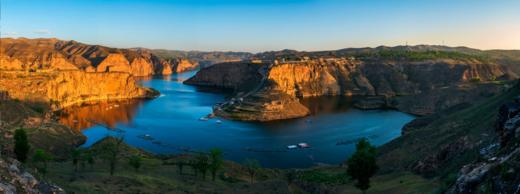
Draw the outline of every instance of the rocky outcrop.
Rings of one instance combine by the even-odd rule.
[[[173,72],[178,72],[176,73],[189,71],[197,69],[199,67],[199,63],[197,62],[193,62],[186,59],[177,59],[172,61],[172,66]]]
[[[153,75],[155,71],[154,69],[155,69],[152,63],[151,63],[144,58],[140,57],[136,58],[135,58],[130,65],[130,71],[132,75],[137,76],[148,76]]]
[[[51,70],[78,70],[76,66],[66,59],[66,56],[54,49],[54,45],[59,41],[56,39],[28,39],[22,38],[16,39],[4,38],[1,39],[2,43],[0,48],[0,52],[2,65],[0,65],[0,70],[19,70],[23,69],[28,70],[46,69]]]
[[[520,97],[517,98],[511,102],[505,104],[500,107],[495,127],[498,137],[498,143],[491,143],[489,146],[482,148],[480,152],[484,160],[480,160],[466,165],[459,171],[458,176],[454,184],[448,189],[447,193],[520,193],[520,164],[517,162],[520,161]],[[498,145],[500,145],[499,149],[492,149]]]
[[[512,102],[507,103],[500,107],[496,125],[496,131],[500,138],[500,144],[504,147],[508,145],[512,140],[520,138],[520,97],[518,97]]]
[[[10,59],[12,58],[6,55],[1,55],[0,58],[0,70],[23,70],[23,66],[21,62],[17,59]]]
[[[380,61],[339,58],[322,58],[295,61],[264,63],[243,62],[235,63],[222,63],[203,69],[185,83],[194,85],[213,86],[233,89],[251,94],[260,91],[264,93],[273,93],[282,92],[294,98],[321,96],[348,96],[365,97],[355,102],[356,106],[364,109],[387,108],[396,108],[403,111],[419,115],[427,115],[463,103],[474,102],[501,92],[504,88],[500,85],[494,84],[476,84],[472,82],[484,82],[509,77],[508,70],[501,66],[470,59],[444,59],[417,61]],[[239,97],[247,100],[249,95]],[[262,98],[261,103],[269,100]],[[234,114],[241,108],[236,108]],[[270,95],[258,95],[266,97]]]
[[[446,145],[442,145],[436,153],[433,153],[415,163],[412,168],[413,171],[419,174],[430,176],[434,174],[440,167],[444,165],[445,162],[450,162],[453,158],[458,156],[471,149],[478,145],[478,142],[472,142],[466,135]]]
[[[123,49],[113,48],[96,45],[89,45],[73,41],[66,41],[55,39],[51,39],[1,38],[2,43],[0,49],[0,70],[50,71],[63,70],[83,70],[89,72],[126,72],[136,76],[146,76],[158,74],[167,75],[195,69],[198,67],[198,63],[193,63],[184,59],[180,60],[174,59],[170,61],[155,55],[146,49]]]
[[[124,72],[129,73],[131,72],[131,68],[129,63],[125,56],[121,54],[109,54],[97,67],[97,72]]]
[[[22,165],[18,161],[11,159],[3,160],[5,159],[0,158],[0,192],[7,194],[25,193],[36,194],[44,193],[63,194],[67,193],[63,189],[55,185],[44,182],[37,179],[30,173],[22,169]]]
[[[214,113],[219,116],[231,119],[247,121],[268,121],[303,117],[309,114],[310,112],[308,108],[301,104],[297,98],[290,96],[280,91],[272,90],[265,90],[265,89],[246,96],[234,98],[227,102],[226,103],[215,106]]]
[[[222,63],[218,64],[205,68],[200,71],[194,76],[183,83],[190,85],[208,86],[224,88],[229,89],[234,89],[240,91],[248,90],[260,84],[263,77],[260,71],[263,68],[267,66],[267,64],[255,64],[244,62],[231,62],[227,63]]]
[[[134,79],[130,74],[124,73],[87,73],[80,71],[62,71],[60,72],[3,72],[0,76],[0,90],[8,91],[11,98],[18,99],[24,101],[39,102],[51,104],[55,108],[59,108],[69,106],[73,104],[90,101],[97,101],[104,100],[109,101],[114,100],[136,98],[147,98],[157,96],[157,92],[150,89],[141,87],[136,84]]]

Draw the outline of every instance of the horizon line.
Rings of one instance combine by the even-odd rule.
[[[178,49],[158,48],[154,48],[138,46],[130,47],[121,47],[108,45],[100,43],[90,43],[76,40],[72,39],[68,40],[55,37],[41,37],[29,38],[21,36],[22,37],[15,37],[9,36],[5,37],[0,35],[0,39],[8,39],[6,38],[15,39],[26,39],[30,40],[41,39],[55,39],[61,41],[74,41],[83,44],[91,45],[96,46],[101,46],[119,49],[137,49],[160,50],[172,51],[187,52],[226,52],[245,53],[256,54],[268,52],[276,52],[288,50],[292,51],[303,52],[319,52],[336,51],[346,49],[375,49],[381,47],[387,47],[391,48],[400,47],[406,47],[429,46],[435,46],[453,48],[464,48],[477,50],[482,51],[520,51],[520,48],[510,49],[500,48],[484,49],[468,46],[459,45],[457,46],[451,46],[444,44],[412,44],[408,45],[408,44],[402,45],[404,44],[389,45],[381,44],[377,46],[371,46],[349,47],[343,47],[335,49],[309,50],[302,50],[290,48],[286,48],[277,50],[268,50],[253,52],[249,51],[231,50],[190,50]]]

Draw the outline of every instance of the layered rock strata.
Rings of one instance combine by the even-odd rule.
[[[23,101],[49,103],[55,108],[59,108],[69,106],[73,104],[90,101],[106,101],[135,98],[148,98],[156,96],[157,92],[151,89],[141,87],[136,84],[134,77],[127,73],[120,73],[116,72],[108,73],[88,73],[81,71],[61,71],[57,72],[3,72],[0,75],[0,90],[8,92],[11,98]]]
[[[113,48],[96,45],[89,45],[73,41],[66,41],[55,39],[50,39],[2,38],[0,46],[0,70],[48,71],[65,70],[81,70],[89,72],[126,72],[136,76],[166,75],[197,69],[199,64],[183,59],[165,59],[152,54],[150,50],[144,49],[123,49]]]
[[[279,63],[278,61],[270,63],[240,62],[236,63],[222,63],[203,69],[185,83],[195,85],[213,86],[234,89],[243,93],[236,96],[250,102],[257,101],[261,102],[277,101],[269,99],[271,95],[253,95],[257,93],[283,93],[295,99],[303,97],[324,96],[354,96],[369,97],[357,102],[357,107],[370,109],[377,108],[396,108],[411,113],[421,115],[427,115],[460,103],[481,99],[502,91],[504,85],[496,84],[480,84],[484,82],[505,79],[511,79],[511,74],[505,67],[472,59],[459,60],[445,59],[418,61],[368,61],[342,58],[321,58]],[[254,107],[259,111],[267,108],[259,103]],[[421,97],[425,101],[418,103],[417,97]],[[240,108],[230,108],[236,113]],[[265,120],[263,116],[259,116],[258,120]],[[307,115],[304,110],[299,116]],[[226,115],[221,110],[217,114]],[[246,120],[254,120],[252,115]],[[275,119],[285,119],[282,115]],[[281,110],[286,107],[280,106]]]

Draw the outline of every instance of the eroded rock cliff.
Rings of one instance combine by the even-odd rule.
[[[172,68],[174,72],[184,72],[194,70],[198,68],[199,66],[198,62],[194,62],[186,59],[176,59],[172,61]]]
[[[56,72],[2,72],[0,75],[0,90],[8,92],[11,98],[26,101],[48,103],[57,108],[65,107],[73,104],[90,101],[111,100],[154,97],[158,93],[150,89],[141,87],[137,85],[133,77],[127,73],[88,73],[81,71],[60,71]]]
[[[50,39],[2,38],[0,46],[0,70],[52,71],[55,70],[83,70],[92,73],[94,68],[97,72],[126,72],[136,76],[148,76],[158,74],[168,75],[172,73],[177,73],[192,70],[198,68],[198,63],[193,63],[187,60],[167,59],[162,58],[155,55],[149,50],[145,49],[123,49],[113,48],[96,45],[89,45],[73,41],[66,41],[55,39]]]
[[[384,60],[378,61],[341,58],[320,58],[286,62],[259,63],[249,62],[227,63],[217,64],[211,67],[203,69],[185,83],[195,85],[214,86],[234,89],[243,93],[236,96],[248,102],[256,101],[263,102],[268,102],[271,95],[253,95],[257,93],[276,93],[281,92],[295,99],[303,97],[322,96],[355,96],[368,97],[356,102],[356,106],[360,108],[396,108],[406,112],[421,115],[431,114],[440,110],[465,102],[471,102],[491,96],[503,90],[503,85],[497,84],[479,84],[483,82],[511,79],[511,74],[505,67],[498,65],[474,59],[442,59],[415,61],[407,60]],[[235,116],[239,107],[229,108]],[[263,103],[259,103],[256,110],[264,110]],[[254,106],[248,105],[250,111]],[[298,115],[306,115],[305,111]],[[221,110],[218,114],[225,115]],[[283,119],[282,115],[276,119]],[[419,97],[422,101],[417,103]]]
[[[260,71],[263,68],[267,66],[267,64],[257,64],[238,62],[230,62],[226,63],[222,63],[218,64],[205,68],[200,71],[194,76],[183,83],[193,85],[207,86],[211,86],[229,89],[235,89],[240,91],[244,90],[248,90],[253,87],[261,83],[263,76]]]

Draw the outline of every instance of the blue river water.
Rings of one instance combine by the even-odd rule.
[[[161,91],[161,96],[152,100],[135,100],[119,102],[109,102],[77,106],[66,109],[60,121],[80,131],[88,137],[87,141],[83,146],[88,147],[108,135],[123,135],[126,143],[151,152],[162,154],[183,153],[191,151],[206,151],[212,148],[219,148],[224,151],[226,159],[241,162],[248,158],[257,159],[264,167],[287,168],[300,168],[323,164],[338,164],[347,159],[354,151],[356,139],[366,137],[372,144],[380,145],[400,136],[402,126],[415,118],[411,115],[393,110],[376,110],[364,111],[351,108],[349,99],[336,97],[327,97],[304,99],[303,103],[311,109],[312,115],[304,118],[263,123],[234,121],[216,118],[204,122],[198,119],[210,113],[214,104],[225,100],[229,92],[185,85],[181,82],[194,75],[195,71],[163,77],[156,77],[140,80],[142,85]],[[287,150],[287,146],[297,144],[301,142],[308,143],[312,148]]]

